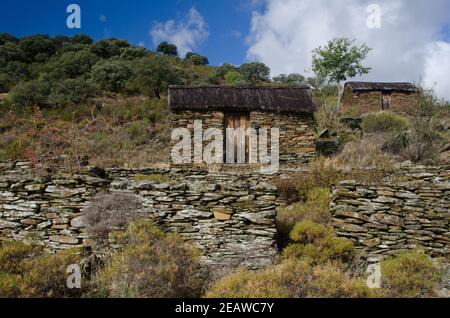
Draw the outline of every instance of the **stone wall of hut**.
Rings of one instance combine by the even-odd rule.
[[[382,110],[382,93],[379,91],[355,92],[349,87],[346,88],[341,99],[340,112],[345,115],[354,116],[359,116],[366,113],[374,112],[378,112]],[[395,92],[391,92],[391,106],[390,111],[402,114],[409,114],[417,103],[417,93]]]
[[[297,167],[301,165],[309,163],[315,156],[315,134],[314,121],[312,116],[301,115],[285,113],[281,114],[268,112],[250,112],[250,127],[257,129],[264,128],[268,128],[268,139],[270,139],[270,128],[278,128],[280,133],[280,138],[279,142],[280,150],[280,166],[287,167]],[[224,131],[224,112],[216,111],[205,112],[194,111],[171,112],[171,129],[178,128],[188,128],[194,137],[194,120],[202,120],[202,127],[203,131],[209,128],[217,128]],[[192,143],[192,151],[191,162],[194,162],[194,147]],[[203,141],[203,149],[210,142],[208,141]],[[178,142],[176,141],[171,141],[171,147]]]

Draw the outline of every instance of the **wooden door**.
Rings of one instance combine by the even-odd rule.
[[[386,92],[382,92],[382,110],[389,110],[391,106],[391,93]]]
[[[250,124],[249,113],[226,113],[224,117],[224,134],[226,142],[224,144],[224,160],[226,163],[247,163],[249,160],[249,137],[246,133],[247,129],[250,128]],[[227,144],[229,144],[232,143],[233,145],[232,151],[234,160],[231,162],[227,162]],[[230,139],[227,138],[226,129],[231,128],[235,129],[233,134]],[[243,145],[244,149],[244,153],[239,153],[239,144],[246,143]],[[240,128],[244,131],[242,136],[242,132],[235,130]]]

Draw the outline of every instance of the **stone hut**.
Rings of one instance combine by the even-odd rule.
[[[279,128],[279,153],[280,167],[288,165],[296,165],[309,162],[315,153],[315,134],[313,116],[315,109],[308,86],[298,87],[238,87],[216,86],[170,86],[169,91],[169,107],[171,111],[171,128],[188,128],[193,135],[195,120],[202,120],[202,127],[203,131],[209,128],[216,128],[222,130],[225,144],[226,128],[254,128],[259,131],[263,128],[267,128],[268,133],[272,128]],[[245,163],[248,163],[249,148],[254,146],[247,136],[246,140]],[[270,132],[268,138],[270,143]],[[231,163],[225,159],[224,162]],[[177,142],[172,140],[172,144]]]
[[[418,90],[412,83],[391,83],[369,82],[346,82],[340,104],[340,112],[349,115],[359,115],[371,112],[375,112],[386,110],[398,113],[408,113],[417,102]]]

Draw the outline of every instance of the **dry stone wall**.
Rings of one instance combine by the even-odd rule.
[[[335,229],[338,236],[350,238],[355,242],[356,248],[365,254],[391,254],[421,246],[433,256],[450,255],[450,167],[414,167],[402,169],[383,184],[373,185],[350,181],[341,182],[339,186],[335,188],[332,194],[331,209]]]
[[[50,250],[87,246],[92,244],[84,228],[82,213],[83,208],[87,206],[94,195],[100,192],[125,192],[137,194],[152,211],[152,218],[165,230],[178,233],[194,243],[203,254],[203,262],[212,266],[229,267],[241,266],[255,268],[270,264],[276,254],[275,242],[276,188],[268,183],[264,175],[249,173],[211,173],[203,169],[185,168],[133,169],[107,169],[103,179],[88,174],[60,175],[36,177],[31,174],[27,163],[0,163],[0,239],[27,240],[37,241]]]
[[[341,99],[340,110],[345,116],[349,114],[354,115],[358,114],[359,115],[371,112],[378,112],[382,110],[381,99],[381,91],[357,92],[353,92],[350,87],[346,87]],[[402,114],[410,114],[414,109],[417,104],[418,95],[414,93],[392,92],[391,97],[390,111]]]
[[[316,139],[314,125],[314,121],[311,115],[302,115],[283,113],[259,112],[250,112],[250,127],[257,129],[264,128],[268,129],[269,133],[268,138],[270,141],[270,128],[279,128],[280,136],[279,144],[280,148],[279,158],[281,166],[287,168],[307,164],[316,156],[315,147]],[[224,112],[218,111],[207,112],[195,111],[180,111],[171,113],[171,128],[187,128],[194,137],[194,120],[202,120],[202,129],[215,128],[220,130],[224,130]],[[203,141],[203,150],[206,145],[211,141]],[[178,141],[171,140],[171,146],[175,145]],[[194,151],[191,152],[191,161],[193,161]]]

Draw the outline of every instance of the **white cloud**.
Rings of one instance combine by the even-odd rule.
[[[364,42],[373,49],[364,63],[372,68],[371,73],[363,77],[364,80],[389,81],[408,81],[419,82],[423,77],[428,82],[449,80],[432,68],[449,60],[448,43],[440,41],[440,33],[442,26],[449,22],[450,2],[446,0],[418,1],[398,0],[377,0],[376,3],[382,8],[381,29],[369,29],[366,24],[368,16],[367,7],[376,1],[359,0],[267,0],[263,11],[253,11],[251,30],[247,40],[249,47],[246,58],[265,62],[272,70],[272,74],[287,73],[306,73],[311,68],[311,51],[315,48],[323,45],[330,39],[343,36],[356,39],[360,43]],[[440,95],[445,94],[445,89],[441,88]]]
[[[450,43],[440,41],[429,45],[426,54],[425,61],[424,84],[430,88],[434,88],[437,95],[450,101]]]
[[[101,14],[99,16],[99,21],[103,23],[106,23],[107,21],[107,17],[105,15]]]
[[[177,45],[180,55],[183,56],[189,51],[191,51],[198,47],[209,35],[207,26],[202,16],[195,8],[191,8],[185,17],[184,17],[179,21],[169,20],[164,23],[159,22],[154,25],[150,32],[154,44],[156,45],[163,41],[166,41]]]

